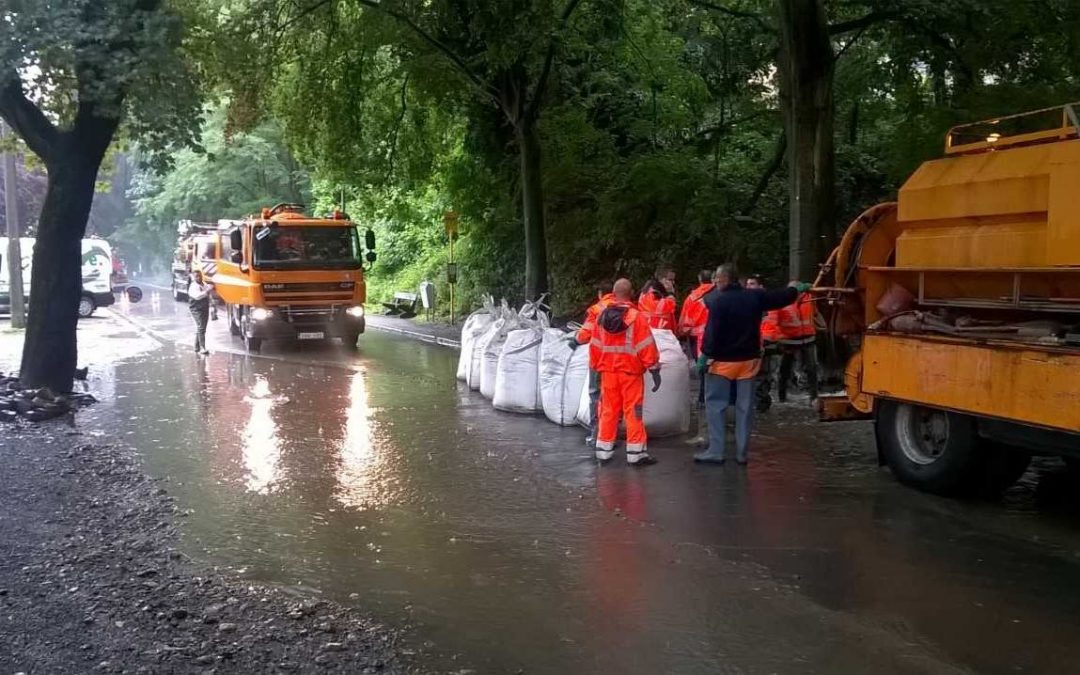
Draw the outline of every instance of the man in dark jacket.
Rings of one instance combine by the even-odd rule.
[[[761,367],[762,347],[760,329],[762,315],[768,311],[781,308],[794,302],[802,288],[809,286],[794,281],[784,290],[772,291],[744,289],[738,282],[738,276],[734,264],[726,263],[716,270],[717,290],[705,297],[708,315],[702,350],[697,365],[706,371],[705,391],[706,408],[709,430],[709,446],[705,451],[694,456],[695,461],[722,464],[725,460],[725,411],[732,403],[733,394],[736,410],[736,461],[741,465],[746,464],[754,403],[755,380]]]

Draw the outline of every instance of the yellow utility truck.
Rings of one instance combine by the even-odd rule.
[[[1035,454],[1057,454],[1072,462],[1080,461],[1080,128],[1078,103],[955,127],[947,133],[944,157],[923,163],[900,189],[897,203],[878,204],[852,222],[815,284],[821,316],[833,345],[846,355],[845,394],[819,399],[819,412],[825,420],[873,418],[880,460],[903,482],[927,491],[950,495],[999,492],[1017,480]]]
[[[218,226],[219,244],[214,272],[210,277],[216,293],[224,303],[231,333],[242,338],[248,351],[258,352],[264,340],[322,340],[338,337],[346,346],[354,348],[365,328],[366,287],[364,273],[364,260],[370,263],[376,260],[374,234],[369,228],[362,243],[359,238],[356,225],[340,210],[324,218],[305,215],[303,204],[280,204],[241,220],[221,220]]]

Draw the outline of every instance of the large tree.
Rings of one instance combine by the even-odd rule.
[[[6,0],[0,10],[0,114],[44,165],[49,178],[36,233],[28,323],[20,374],[25,386],[47,386],[57,391],[70,391],[77,362],[76,325],[81,283],[81,247],[100,165],[122,126],[132,137],[139,138],[150,153],[166,150],[174,140],[191,140],[199,107],[194,81],[181,51],[182,25],[180,18],[163,0]]]
[[[789,207],[789,272],[795,278],[812,279],[836,240],[835,206],[836,196],[834,120],[835,113],[834,86],[835,62],[840,55],[871,26],[901,15],[891,0],[845,4],[830,24],[825,0],[772,0],[771,7],[760,1],[744,5],[706,0],[688,0],[693,5],[706,8],[730,19],[750,22],[763,33],[773,35],[776,41],[775,62],[779,86],[779,98],[784,121],[783,151],[786,155]],[[848,41],[839,52],[833,47],[837,40]]]
[[[234,36],[251,48],[236,49],[235,43],[223,45],[225,76],[233,75],[235,104],[259,109],[265,99],[257,85],[318,69],[325,94],[319,109],[305,108],[302,114],[315,120],[314,128],[326,138],[337,138],[337,134],[324,134],[328,127],[365,123],[359,115],[372,91],[379,85],[380,73],[401,81],[403,103],[410,88],[426,96],[439,98],[447,106],[482,115],[484,110],[494,110],[508,129],[518,161],[518,184],[525,249],[525,294],[533,298],[548,290],[548,265],[539,123],[557,61],[564,50],[566,38],[582,0],[512,0],[495,4],[487,0],[310,0],[303,4],[286,0],[261,0],[249,4],[247,11],[229,14],[230,23],[247,33]],[[244,62],[262,65],[262,74],[243,67]],[[619,5],[605,1],[605,12],[616,13]],[[252,120],[253,115],[239,114],[238,118]],[[335,150],[324,146],[327,155]]]

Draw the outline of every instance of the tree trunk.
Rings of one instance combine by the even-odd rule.
[[[39,220],[33,257],[29,313],[20,374],[23,385],[32,388],[46,386],[56,392],[71,392],[77,360],[76,330],[82,285],[81,272],[81,244],[90,212],[101,154],[74,149],[68,152],[61,152],[56,160],[48,164],[48,186]]]
[[[527,116],[515,125],[515,132],[519,148],[521,167],[522,206],[525,241],[526,266],[525,271],[525,292],[526,300],[534,301],[548,291],[547,255],[541,163],[541,152],[536,122]]]
[[[788,144],[788,164],[790,211],[789,226],[789,271],[793,278],[811,280],[835,243],[836,233],[834,220],[835,192],[834,105],[833,95],[834,53],[821,0],[777,0],[781,31],[779,55],[780,95]]]

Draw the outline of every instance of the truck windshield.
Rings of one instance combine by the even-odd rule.
[[[327,227],[311,226],[280,226],[271,228],[255,228],[254,247],[254,266],[258,269],[356,269],[362,266],[358,238],[354,227],[331,226]]]

